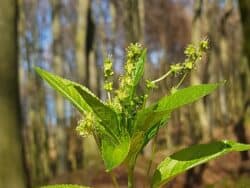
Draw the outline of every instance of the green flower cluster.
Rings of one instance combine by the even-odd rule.
[[[112,77],[114,73],[112,67],[112,61],[111,56],[109,56],[105,58],[104,63],[104,90],[109,91],[107,92],[111,92],[113,89],[113,84]]]
[[[107,95],[108,99],[107,104],[114,109],[117,113],[127,115],[131,114],[135,114],[136,110],[142,106],[148,95],[136,96],[136,90],[135,86],[134,79],[136,75],[136,69],[138,61],[142,58],[143,52],[145,49],[140,44],[136,43],[135,44],[131,44],[127,47],[126,52],[126,58],[124,68],[124,73],[119,79],[119,88],[114,91],[113,84],[113,77],[114,73],[113,68],[113,64],[111,56],[107,56],[104,61],[104,66],[103,70],[104,76],[104,90],[107,91]],[[81,125],[78,129],[83,128]],[[88,126],[85,127],[88,129]]]
[[[170,75],[173,74],[178,75],[176,74],[184,75],[176,86],[172,87],[171,92],[172,93],[176,92],[177,91],[179,86],[181,85],[187,74],[189,72],[196,67],[197,61],[201,59],[203,54],[208,48],[208,40],[206,39],[199,42],[198,46],[197,46],[193,44],[188,45],[184,52],[184,53],[186,56],[186,58],[184,62],[182,63],[177,63],[170,66],[170,70],[158,79],[152,81],[148,80],[146,80],[146,88],[149,90],[156,88],[158,88],[157,87],[156,83],[161,81],[166,78]]]
[[[120,102],[124,102],[130,98],[131,100],[131,92],[133,92],[133,87],[134,87],[133,83],[133,79],[135,72],[136,64],[138,61],[141,55],[142,55],[143,49],[141,45],[137,43],[133,44],[130,44],[126,50],[127,53],[126,60],[124,68],[125,70],[124,75],[120,77],[120,87],[116,92],[118,98]]]
[[[136,86],[139,82],[135,82],[139,69],[138,69],[140,61],[144,54],[145,50],[141,45],[137,43],[129,45],[126,50],[126,58],[124,68],[124,74],[120,76],[119,81],[119,88],[114,91],[113,84],[113,77],[114,73],[113,68],[113,64],[111,56],[107,56],[104,61],[104,89],[107,91],[108,101],[106,102],[116,113],[120,115],[121,121],[128,127],[133,124],[134,119],[138,111],[143,108],[148,97],[149,91],[152,89],[157,88],[157,83],[172,74],[183,74],[183,77],[178,84],[171,89],[171,93],[175,93],[180,85],[183,81],[188,72],[195,68],[198,59],[199,61],[204,53],[208,48],[208,40],[203,40],[197,45],[191,44],[187,46],[185,50],[186,60],[182,63],[178,63],[171,66],[169,71],[165,74],[159,78],[153,81],[146,80],[145,84],[147,89],[145,92],[139,95],[136,91]],[[99,133],[102,131],[98,128],[99,123],[94,117],[92,113],[88,113],[85,119],[80,121],[77,130],[81,136],[85,136],[93,133],[97,131]]]
[[[157,86],[155,82],[148,80],[146,80],[146,88],[149,89],[153,89],[157,88]]]
[[[115,108],[126,116],[130,118],[134,117],[136,113],[136,112],[143,104],[146,98],[146,95],[138,96],[136,94],[135,90],[134,79],[136,72],[136,65],[141,57],[143,53],[144,49],[140,44],[136,43],[134,44],[130,44],[126,50],[126,61],[124,67],[124,73],[119,79],[120,82],[119,89],[115,91],[116,97],[114,98],[114,102],[113,106],[115,106]]]
[[[81,119],[78,123],[78,127],[77,125],[76,130],[77,131],[79,135],[85,137],[93,134],[96,129],[96,121],[94,116],[92,112],[86,114],[85,119]]]
[[[170,71],[174,73],[175,74],[182,74],[187,72],[190,71],[196,67],[196,62],[202,58],[203,53],[207,51],[208,47],[208,40],[206,39],[199,42],[198,46],[197,46],[193,44],[188,45],[184,52],[185,56],[186,54],[186,58],[184,62],[185,63],[178,63],[170,66]]]

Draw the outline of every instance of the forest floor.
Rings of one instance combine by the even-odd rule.
[[[195,169],[179,176],[171,181],[165,188],[250,188],[250,160],[242,161],[240,154],[235,152],[227,155],[216,160],[209,162],[208,164]],[[95,188],[110,188],[114,187],[111,182],[112,182],[109,174],[105,173],[104,168],[99,166],[100,167],[93,166],[84,171],[85,170],[81,170],[75,171],[71,173],[63,174],[53,179],[49,183],[53,184],[58,183],[68,183],[77,184],[88,185]],[[138,164],[135,170],[136,180],[136,188],[148,188],[149,182],[145,177],[148,161],[145,157],[141,156],[138,160]],[[228,126],[228,129],[216,128],[214,133],[214,137],[218,139],[230,139],[237,140],[234,133],[232,126]],[[121,188],[126,187],[126,171],[124,167],[116,169],[115,174],[119,183]],[[156,156],[156,163],[160,162],[166,156],[166,152],[158,152]],[[249,143],[250,133],[250,123],[246,128],[246,135]]]

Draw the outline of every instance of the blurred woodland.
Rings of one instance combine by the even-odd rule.
[[[70,103],[56,93],[44,82],[37,75],[34,70],[34,66],[39,66],[54,73],[85,85],[102,98],[106,98],[103,88],[103,59],[111,53],[115,64],[115,76],[117,80],[123,71],[124,50],[130,42],[141,42],[148,50],[145,78],[155,79],[164,74],[169,68],[171,64],[182,62],[185,58],[183,52],[187,44],[197,42],[207,37],[210,44],[209,52],[196,69],[186,79],[183,87],[192,84],[215,82],[226,80],[227,84],[211,95],[198,102],[175,112],[167,127],[160,132],[157,138],[157,153],[154,163],[156,164],[166,155],[183,146],[216,139],[233,139],[245,143],[250,143],[250,0],[244,0],[61,0],[0,0],[0,151],[0,187],[13,188],[35,187],[41,185],[51,183],[75,183],[89,185],[96,187],[109,187],[110,177],[103,172],[103,164],[96,147],[93,138],[83,138],[76,134],[75,128],[81,116]],[[173,180],[168,187],[250,187],[250,156],[248,152],[237,154],[232,154],[216,162],[193,169],[179,178]],[[149,143],[136,170],[138,181],[143,181],[145,164],[150,158],[152,147]],[[157,90],[157,95],[151,96],[152,100],[156,99],[170,92],[171,87],[176,80],[174,76],[163,82]],[[123,169],[117,169],[118,180],[124,182]]]

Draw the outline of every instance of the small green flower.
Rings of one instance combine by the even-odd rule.
[[[146,88],[148,89],[152,89],[157,88],[157,85],[153,82],[149,80],[146,80]]]
[[[125,66],[125,70],[127,74],[130,74],[134,71],[135,67],[133,63],[127,63]]]
[[[170,70],[175,74],[177,74],[183,72],[184,68],[185,69],[182,63],[176,63],[178,64],[174,64],[170,66]]]
[[[113,99],[110,103],[107,104],[114,109],[117,113],[121,113],[122,109],[122,107],[119,101],[119,99],[118,101],[117,98]]]
[[[199,45],[201,51],[206,52],[204,51],[208,50],[209,46],[208,43],[209,43],[207,39],[203,40],[202,40]]]
[[[112,60],[110,55],[106,57],[104,61],[104,90],[108,91],[106,92],[111,92],[113,89],[113,82],[111,77],[115,74],[114,73],[112,67],[113,65]]]
[[[110,77],[114,74],[112,67],[113,65],[112,64],[112,60],[110,55],[106,57],[104,61],[104,76],[106,79]]]
[[[90,135],[93,134],[93,133],[95,129],[95,119],[93,113],[87,113],[86,117],[78,122],[78,126],[76,127],[76,131],[77,131],[79,135],[85,137]]]
[[[184,69],[188,70],[192,70],[194,67],[194,63],[191,61],[185,61],[184,64]]]
[[[105,81],[104,86],[104,90],[105,90],[109,92],[113,90],[113,82],[109,81]]]
[[[198,53],[197,55],[197,50],[194,44],[189,44],[185,50],[184,53],[187,57],[188,58],[191,60],[195,61],[197,57]]]
[[[148,95],[146,94],[143,95],[135,97],[134,101],[135,105],[136,110],[137,109],[140,109],[148,97]]]
[[[140,44],[136,43],[135,44],[131,44],[127,47],[126,52],[127,52],[125,65],[124,66],[124,75],[123,75],[119,78],[120,84],[119,83],[119,88],[116,92],[116,97],[120,103],[124,108],[130,108],[131,106],[132,105],[125,101],[130,99],[127,98],[131,97],[131,91],[133,88],[134,87],[133,83],[134,77],[133,79],[135,72],[136,64],[143,52],[143,48]]]
[[[126,50],[127,52],[127,59],[133,59],[141,55],[142,51],[142,45],[138,43],[134,43],[136,44],[130,44]]]
[[[117,96],[119,100],[119,101],[123,101],[127,99],[128,95],[126,92],[127,91],[121,90],[117,90],[116,94],[117,92]]]

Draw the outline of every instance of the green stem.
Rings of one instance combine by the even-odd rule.
[[[152,163],[154,159],[156,151],[157,144],[158,132],[159,128],[158,128],[156,136],[155,136],[152,144],[152,148],[150,160],[148,166],[147,173],[147,177],[149,177],[149,174],[151,169]]]
[[[164,79],[172,73],[172,70],[169,70],[168,72],[159,78],[155,80],[151,81],[154,83],[156,83]]]
[[[111,104],[111,93],[109,92],[107,92],[108,99]]]
[[[178,84],[177,83],[176,89],[178,89],[183,82],[188,73],[185,73],[184,75]]]
[[[112,171],[111,173],[110,171],[110,174],[113,184],[115,188],[119,188],[119,185],[115,176]]]
[[[134,162],[133,164],[129,164],[128,169],[128,188],[134,188],[134,166],[135,168]]]

